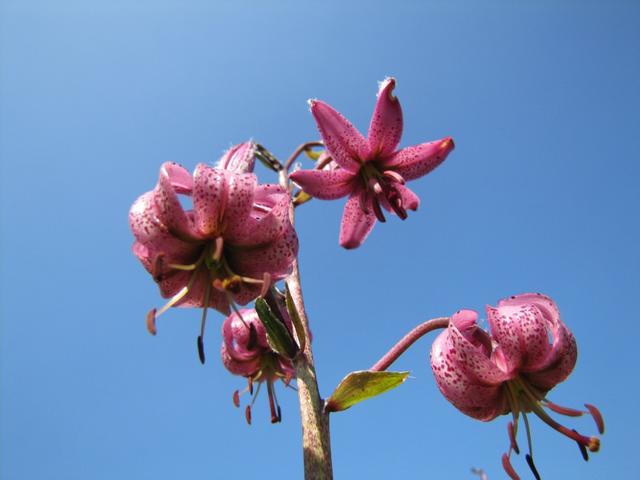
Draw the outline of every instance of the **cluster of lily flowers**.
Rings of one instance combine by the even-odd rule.
[[[251,423],[251,407],[263,383],[267,387],[272,423],[282,420],[273,384],[280,379],[288,386],[296,374],[291,360],[275,351],[255,308],[240,308],[259,298],[281,296],[276,284],[290,275],[298,254],[298,238],[291,220],[291,210],[310,198],[329,200],[347,197],[340,229],[339,244],[348,250],[361,246],[377,222],[386,222],[385,211],[404,220],[419,207],[420,200],[405,182],[424,176],[442,163],[455,146],[450,137],[398,150],[403,128],[402,108],[394,95],[395,79],[389,78],[381,82],[367,138],[336,110],[320,100],[310,100],[310,109],[322,138],[323,152],[310,155],[317,160],[313,169],[298,169],[290,174],[289,188],[278,184],[260,184],[253,170],[258,159],[277,171],[284,169],[262,146],[250,141],[231,147],[214,166],[199,164],[192,173],[176,163],[163,163],[155,188],[139,197],[129,211],[130,224],[135,240],[132,251],[156,282],[167,303],[147,313],[147,329],[155,336],[158,317],[173,307],[194,307],[203,310],[197,344],[200,361],[205,362],[204,336],[208,309],[223,313],[221,359],[230,373],[247,378],[247,389],[233,393],[233,404],[240,406],[240,394],[248,392],[254,397],[245,410],[247,422]],[[500,301],[496,307],[486,307],[490,333],[477,326],[478,313],[462,309],[450,317],[449,325],[432,344],[431,365],[440,391],[460,412],[485,422],[510,413],[512,420],[508,424],[509,447],[501,462],[511,479],[519,478],[511,464],[511,454],[521,452],[516,439],[522,418],[530,447],[525,459],[536,478],[540,478],[532,458],[528,414],[533,413],[552,428],[576,442],[584,459],[599,449],[599,438],[585,436],[556,422],[547,411],[572,417],[591,414],[600,433],[604,431],[602,416],[593,405],[586,404],[583,411],[560,406],[545,398],[550,390],[569,376],[577,359],[576,341],[561,319],[555,302],[540,294],[522,294]],[[181,206],[191,200],[191,210]]]

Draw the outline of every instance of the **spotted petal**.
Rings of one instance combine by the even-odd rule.
[[[335,170],[301,170],[291,173],[290,178],[296,183],[308,194],[314,197],[327,200],[337,199],[347,195],[352,192],[357,176],[348,170],[340,169]]]
[[[325,145],[334,160],[344,169],[354,173],[359,170],[361,162],[367,157],[369,149],[367,142],[354,126],[338,112],[327,104],[319,100],[310,100],[310,107]]]
[[[364,189],[360,189],[350,195],[345,205],[341,223],[339,241],[340,245],[347,249],[351,249],[356,248],[362,244],[373,228],[376,222],[376,216],[372,209],[369,205],[370,201]]]
[[[412,180],[423,176],[430,172],[443,162],[454,147],[453,140],[449,137],[439,140],[405,148],[399,151],[383,163],[384,167],[394,170],[406,180]]]
[[[253,172],[255,163],[256,144],[252,141],[248,141],[241,144],[233,146],[222,155],[216,167],[229,171],[239,173],[244,173]]]
[[[371,157],[383,157],[391,155],[395,150],[399,143],[402,135],[403,125],[403,120],[402,111],[399,100],[392,94],[395,87],[395,79],[391,78],[386,78],[380,85],[375,108],[371,121],[368,133],[368,140]]]
[[[194,209],[196,226],[203,235],[209,236],[213,236],[221,234],[223,216],[228,196],[228,178],[232,175],[223,169],[213,168],[204,164],[198,164],[194,173],[194,181],[193,204]]]

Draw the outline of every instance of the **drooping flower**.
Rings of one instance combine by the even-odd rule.
[[[275,353],[268,344],[266,331],[255,310],[251,309],[243,309],[228,316],[223,323],[222,331],[223,335],[223,341],[221,351],[222,360],[225,366],[231,373],[247,378],[248,386],[242,393],[249,392],[253,397],[251,404],[246,407],[245,411],[247,422],[251,424],[251,406],[255,400],[262,384],[266,383],[272,423],[281,422],[281,410],[275,392],[274,383],[280,378],[287,386],[295,373],[291,360],[285,358]],[[240,406],[240,392],[235,391],[233,395],[234,405]],[[258,386],[254,393],[254,386],[257,382]]]
[[[546,399],[548,391],[569,376],[576,362],[577,349],[574,337],[562,321],[556,305],[550,298],[540,294],[523,294],[500,301],[497,307],[486,306],[491,335],[476,325],[477,311],[461,310],[451,317],[449,327],[434,340],[431,352],[431,364],[439,389],[454,406],[467,415],[483,421],[490,421],[500,415],[511,413],[513,421],[508,424],[510,443],[509,451],[503,455],[503,466],[511,478],[519,478],[510,463],[511,452],[520,453],[516,440],[519,418],[523,418],[528,438],[530,438],[527,414],[532,412],[554,429],[576,441],[584,458],[588,458],[587,450],[597,452],[600,444],[598,437],[587,437],[558,423],[545,409],[569,416],[592,415],[601,434],[604,430],[603,418],[594,406],[586,404],[586,412],[559,406]],[[526,460],[534,474],[538,477],[530,447]]]
[[[401,138],[403,126],[402,111],[399,101],[393,94],[396,79],[386,78],[380,85],[376,104],[369,128],[368,139],[364,138],[353,125],[331,106],[319,100],[310,100],[310,107],[327,150],[339,168],[318,170],[302,170],[291,173],[291,178],[310,196],[328,200],[349,196],[344,209],[340,233],[340,244],[347,249],[355,248],[362,244],[378,220],[384,222],[385,218],[381,207],[396,214],[403,220],[407,218],[407,210],[417,210],[420,202],[416,194],[405,186],[405,182],[425,175],[442,163],[454,146],[452,138],[448,137],[438,140],[396,150]]]
[[[158,284],[163,297],[171,299],[159,310],[152,309],[147,318],[149,330],[155,334],[155,318],[171,307],[203,307],[203,319],[198,345],[202,361],[202,336],[207,309],[212,307],[227,315],[236,303],[243,305],[254,299],[274,281],[285,277],[289,273],[297,253],[297,235],[289,219],[290,194],[278,185],[259,185],[256,176],[252,173],[251,144],[247,143],[233,148],[223,156],[217,168],[199,164],[192,175],[179,164],[166,162],[162,165],[158,182],[155,188],[139,197],[131,208],[129,218],[135,240],[133,251]],[[192,200],[193,208],[188,210],[182,208],[178,194]]]

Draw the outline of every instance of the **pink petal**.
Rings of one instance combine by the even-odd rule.
[[[329,152],[334,160],[344,169],[354,173],[358,171],[362,160],[366,158],[369,150],[367,142],[357,129],[337,111],[327,104],[318,100],[310,100],[310,109],[314,117],[323,140]]]
[[[200,250],[199,246],[187,242],[171,234],[167,226],[160,222],[155,205],[156,192],[152,191],[144,194],[135,201],[131,208],[129,215],[130,226],[136,240],[134,247],[134,253],[141,261],[147,270],[152,273],[154,263],[157,255],[163,254],[167,263],[191,263],[196,260]]]
[[[252,376],[257,373],[261,366],[261,357],[257,356],[252,359],[244,361],[234,359],[230,353],[225,343],[223,343],[221,349],[221,356],[223,363],[227,370],[233,374],[248,377]]]
[[[452,317],[452,323],[449,328],[440,334],[433,343],[431,351],[431,366],[439,388],[445,397],[457,408],[471,417],[485,421],[489,421],[504,412],[506,407],[506,401],[502,394],[502,382],[505,376],[491,364],[486,356],[486,350],[484,345],[474,345],[465,338],[455,325],[455,322],[468,335],[474,335],[466,330],[475,328],[476,312],[462,311]],[[478,377],[477,373],[482,373],[483,380],[491,379],[491,382],[483,381]],[[479,360],[478,366],[474,363]]]
[[[415,211],[417,210],[420,204],[420,200],[418,196],[410,189],[403,185],[398,185],[396,186],[401,196],[403,204],[403,208]]]
[[[547,324],[539,310],[531,304],[522,304],[518,305],[504,305],[494,308],[490,306],[486,307],[488,321],[491,329],[492,336],[499,346],[504,358],[504,367],[505,371],[517,373],[521,371],[526,371],[529,366],[539,364],[542,359],[546,358],[550,349],[547,333]]]
[[[239,228],[245,227],[249,219],[249,215],[252,209],[254,198],[254,192],[257,186],[257,178],[253,173],[239,174],[231,173],[227,175],[227,194],[228,196],[224,210],[223,223],[225,230],[225,238],[227,238],[226,232],[232,232]]]
[[[233,146],[223,154],[215,168],[218,168],[238,173],[245,173],[254,172],[256,145],[254,141],[248,141],[241,144]]]
[[[254,202],[252,209],[242,222],[234,222],[229,225],[225,233],[225,238],[230,243],[237,246],[253,246],[268,243],[282,235],[286,228],[290,226],[289,212],[290,204],[290,195],[285,189],[277,185],[258,185],[254,192]]]
[[[180,165],[174,162],[165,162],[161,168],[163,172],[168,178],[176,193],[183,194],[191,194],[193,187],[193,178],[190,172]]]
[[[222,222],[228,195],[228,191],[227,184],[230,173],[224,170],[210,167],[204,164],[198,164],[194,173],[194,181],[193,204],[195,215],[195,222],[198,229],[203,235],[210,236],[221,235]]]
[[[256,347],[269,348],[266,338],[266,332],[254,309],[241,309],[240,312],[242,319],[234,312],[224,320],[222,330],[224,344],[226,345],[229,354],[233,359],[244,361],[255,357],[259,353]],[[255,330],[255,345],[250,345],[252,341],[250,330],[250,324]],[[254,347],[249,350],[249,346]]]
[[[390,155],[394,152],[400,141],[402,135],[403,125],[403,120],[402,111],[399,100],[392,94],[395,87],[395,79],[391,78],[386,78],[380,85],[375,108],[371,121],[368,133],[368,140],[371,157],[384,157]]]
[[[406,180],[412,180],[423,176],[433,170],[444,161],[449,153],[454,147],[453,141],[450,136],[439,140],[405,148],[399,151],[383,163],[385,168],[392,169],[398,173]]]
[[[327,200],[337,199],[347,195],[353,190],[353,183],[358,177],[348,170],[340,169],[335,170],[301,170],[291,173],[290,178],[296,183],[308,194],[314,197]]]
[[[179,201],[175,190],[172,184],[172,180],[169,175],[169,170],[165,168],[166,163],[161,169],[158,183],[154,191],[153,200],[158,221],[164,225],[169,231],[172,234],[187,241],[199,241],[201,237],[194,227],[192,222],[183,209]]]
[[[345,205],[340,229],[339,242],[341,246],[347,249],[351,249],[356,248],[362,244],[373,228],[376,222],[376,217],[372,208],[367,204],[371,201],[367,196],[367,192],[361,189],[352,193]],[[364,207],[368,211],[363,211]]]
[[[298,246],[297,236],[292,224],[288,223],[283,226],[283,233],[274,240],[266,244],[260,244],[253,246],[241,246],[229,245],[225,250],[225,256],[231,269],[239,275],[261,280],[265,272],[269,272],[274,280],[280,279],[289,274],[297,254]]]
[[[530,380],[541,389],[549,389],[567,378],[573,369],[577,359],[577,347],[575,339],[564,323],[560,320],[560,314],[556,304],[551,298],[541,294],[528,293],[519,295],[500,301],[498,305],[499,309],[522,304],[531,305],[544,319],[546,333],[551,333],[552,343],[548,345],[548,334],[545,338],[547,348],[540,355],[532,355],[523,368]]]

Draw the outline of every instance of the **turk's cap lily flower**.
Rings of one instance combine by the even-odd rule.
[[[248,386],[241,392],[235,391],[233,395],[233,401],[236,407],[240,407],[240,396],[248,391],[253,396],[252,400],[245,410],[247,422],[251,424],[251,408],[262,384],[266,383],[272,423],[281,422],[281,410],[275,392],[274,384],[277,380],[281,380],[288,386],[295,373],[291,360],[284,358],[273,351],[269,345],[266,331],[255,309],[241,309],[224,319],[222,330],[223,340],[221,351],[222,362],[230,373],[247,378]],[[254,391],[254,384],[259,385]]]
[[[362,244],[377,221],[385,222],[384,209],[399,216],[403,220],[407,218],[407,210],[417,210],[420,201],[416,194],[404,185],[406,181],[418,178],[430,172],[443,162],[454,147],[453,139],[449,137],[398,150],[403,128],[402,110],[399,101],[393,94],[396,82],[394,78],[386,78],[380,85],[376,104],[366,140],[352,124],[331,106],[319,100],[310,100],[310,108],[316,122],[327,151],[338,168],[295,171],[290,178],[308,194],[319,199],[330,200],[348,196],[343,215],[340,233],[340,244],[346,248],[355,248]]]
[[[203,307],[202,331],[208,308],[213,308],[227,315],[236,303],[243,305],[255,299],[274,282],[289,274],[298,249],[297,235],[289,217],[290,196],[287,190],[277,185],[259,185],[254,173],[246,173],[198,164],[193,175],[176,163],[168,162],[162,165],[158,182],[154,189],[144,194],[134,202],[129,215],[130,225],[135,238],[133,252],[158,284],[162,295],[170,300],[160,309],[151,311],[147,318],[149,330],[155,334],[155,318],[171,307]],[[251,147],[244,144],[225,156],[227,163],[241,169],[246,167],[246,153]],[[178,195],[190,198],[194,208],[185,211]],[[233,159],[243,151],[239,161]],[[199,350],[202,341],[199,336]]]
[[[553,387],[567,378],[573,369],[577,358],[576,340],[561,319],[556,303],[548,297],[540,294],[522,294],[500,301],[496,307],[486,306],[490,334],[477,325],[478,312],[470,310],[457,311],[451,318],[448,328],[437,337],[431,348],[431,366],[440,391],[454,406],[467,415],[483,421],[489,421],[503,414],[512,414],[513,420],[509,425],[510,449],[503,459],[504,468],[512,478],[518,478],[509,461],[512,451],[519,453],[516,439],[519,417],[523,418],[529,436],[527,414],[533,413],[553,428],[576,442],[586,459],[588,450],[594,452],[599,449],[599,438],[582,435],[556,422],[545,409],[569,416],[592,415],[601,434],[605,430],[602,416],[594,406],[586,404],[586,411],[562,407],[549,401],[545,396]],[[538,475],[530,452],[526,460],[535,475]]]

